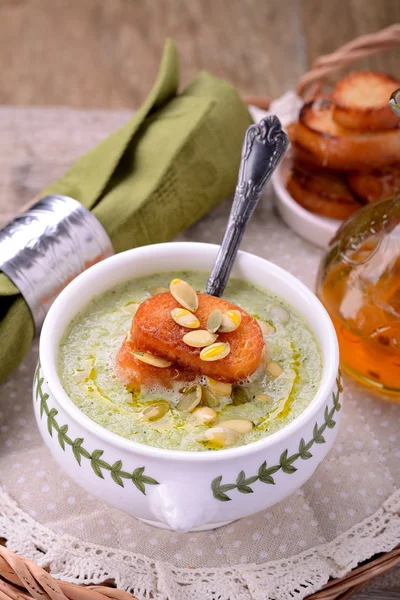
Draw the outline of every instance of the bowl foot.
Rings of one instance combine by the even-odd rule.
[[[208,524],[198,527],[193,528],[188,532],[197,532],[215,529],[229,524],[234,521],[228,521],[212,524]],[[151,526],[171,531],[174,531],[170,526],[166,524],[159,521],[148,520],[146,519],[137,518],[138,520]]]

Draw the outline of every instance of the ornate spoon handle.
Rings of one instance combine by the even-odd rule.
[[[389,101],[389,104],[392,109],[396,114],[400,116],[400,89],[396,89],[392,94]]]
[[[281,126],[279,119],[275,116],[269,116],[261,120],[259,124],[250,126],[246,133],[243,146],[237,185],[229,218],[223,239],[214,265],[207,284],[206,291],[209,295],[221,296],[224,290],[246,227],[257,205],[262,190],[282,158],[288,146],[288,138]]]

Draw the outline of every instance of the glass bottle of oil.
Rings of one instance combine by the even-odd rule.
[[[320,266],[317,284],[317,293],[332,318],[339,340],[341,363],[344,370],[363,383],[389,394],[393,400],[400,402],[400,197],[363,207],[344,224],[331,242],[327,253]]]

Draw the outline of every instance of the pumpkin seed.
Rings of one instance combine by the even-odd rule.
[[[275,318],[283,324],[286,324],[290,319],[290,315],[288,311],[283,307],[279,305],[276,305],[271,308],[270,313],[273,318]]]
[[[217,334],[213,334],[206,330],[202,330],[198,329],[199,330],[192,331],[184,335],[182,339],[188,345],[192,347],[201,348],[205,348],[203,347],[209,346],[214,343],[218,336]]]
[[[220,401],[218,397],[209,389],[203,386],[202,387],[202,404],[211,408],[215,408],[219,406],[220,405]]]
[[[196,384],[189,387],[182,395],[182,397],[177,405],[177,409],[183,412],[190,412],[196,408],[200,402],[202,398],[202,389],[200,385]]]
[[[275,377],[279,377],[283,372],[283,368],[277,362],[273,361],[267,363],[266,368],[267,372],[272,376]]]
[[[226,383],[215,380],[210,377],[206,377],[206,381],[208,387],[212,393],[219,397],[230,397],[232,390],[232,386],[230,383]]]
[[[218,331],[222,333],[227,333],[235,331],[241,324],[242,316],[239,310],[230,310],[222,314],[222,320],[221,325]]]
[[[269,395],[265,394],[256,394],[255,397],[255,399],[261,402],[268,402],[272,401],[272,399]]]
[[[198,307],[198,298],[197,294],[193,288],[186,282],[178,278],[171,281],[170,286],[170,291],[175,300],[185,308],[191,311],[196,311]]]
[[[253,428],[253,424],[250,420],[246,419],[230,419],[232,420],[221,421],[218,425],[222,427],[230,429],[238,433],[242,434],[249,433]]]
[[[134,351],[132,353],[133,356],[142,362],[156,367],[163,368],[169,367],[172,363],[172,362],[160,357],[151,354],[146,352]]]
[[[225,358],[229,354],[231,349],[229,343],[225,342],[216,342],[204,348],[200,353],[200,359],[204,361],[214,361],[219,360]]]
[[[150,287],[148,291],[149,292],[151,296],[154,296],[163,293],[167,292],[170,290],[166,287],[162,286],[153,286],[155,287]]]
[[[86,381],[90,376],[91,373],[93,369],[93,365],[94,361],[93,359],[87,359],[81,362],[80,367],[74,371],[73,377],[75,381],[82,382]]]
[[[273,326],[272,326],[268,323],[267,322],[256,319],[260,327],[263,334],[264,335],[268,336],[272,334],[275,330]]]
[[[134,316],[136,313],[140,305],[141,304],[135,303],[130,303],[123,307],[122,306],[122,311],[125,313],[130,314]]]
[[[202,435],[197,438],[199,442],[206,442],[211,444],[215,446],[222,447],[230,446],[234,444],[239,440],[240,436],[237,432],[227,428],[217,426],[209,429],[202,433]]]
[[[237,406],[240,405],[247,403],[251,400],[250,396],[247,390],[243,387],[238,385],[234,385],[232,391],[232,401],[233,405]]]
[[[212,333],[214,333],[220,328],[222,321],[222,314],[221,310],[217,309],[212,312],[208,318],[207,323],[207,330]]]
[[[188,310],[184,308],[176,308],[171,310],[171,315],[173,319],[177,324],[187,328],[195,329],[200,327],[200,323],[196,316],[194,315]]]
[[[149,421],[155,421],[161,419],[170,409],[170,405],[165,401],[156,402],[152,403],[148,406],[142,410],[141,415],[142,420]]]
[[[199,420],[204,423],[210,423],[216,419],[217,415],[216,411],[215,411],[211,408],[207,406],[203,406],[205,407],[200,407],[196,408],[193,412],[193,415]]]

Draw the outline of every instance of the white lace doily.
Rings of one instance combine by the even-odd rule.
[[[106,506],[77,487],[54,463],[38,434],[31,409],[31,383],[37,352],[36,346],[19,369],[0,389],[0,536],[7,539],[9,548],[51,570],[55,577],[76,583],[97,583],[113,577],[119,587],[133,592],[142,599],[177,600],[216,598],[227,600],[301,599],[320,588],[331,577],[342,577],[360,562],[379,552],[389,551],[400,542],[400,406],[383,403],[345,378],[343,422],[335,446],[312,478],[302,489],[271,509],[214,531],[179,534],[153,528]],[[64,156],[73,156],[72,144],[78,154],[98,141],[100,127],[103,134],[114,129],[122,120],[121,113],[97,112],[95,117],[79,111],[31,110],[24,120],[20,109],[0,111],[0,130],[11,131],[18,141],[17,153],[10,153],[10,145],[0,142],[0,180],[7,186],[23,164],[34,163],[36,191],[61,171],[61,165],[52,160],[52,143],[36,152],[26,140],[39,138],[39,133],[58,124],[57,139],[63,138],[65,146]],[[274,261],[313,288],[321,252],[291,232],[272,212],[270,191],[262,200],[245,236],[242,248]],[[179,238],[219,243],[229,210],[229,203],[225,203]]]

